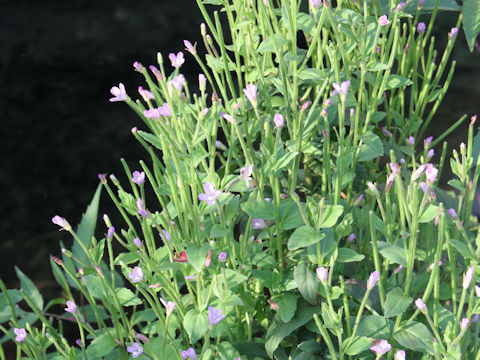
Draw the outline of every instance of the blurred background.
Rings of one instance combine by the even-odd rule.
[[[123,81],[132,97],[137,97],[137,85],[143,85],[142,76],[133,71],[132,63],[137,60],[146,66],[156,63],[156,54],[183,51],[183,40],[200,41],[199,26],[203,19],[194,0],[98,0],[94,1],[82,0],[25,0],[0,1],[0,117],[1,121],[0,162],[0,275],[9,288],[19,286],[14,272],[14,264],[18,266],[37,283],[43,293],[60,296],[50,271],[49,254],[60,254],[59,242],[72,243],[68,236],[51,223],[51,218],[58,213],[76,227],[98,184],[97,173],[115,174],[121,180],[126,180],[120,162],[121,156],[126,159],[132,170],[139,169],[138,161],[148,155],[130,134],[131,127],[145,128],[140,120],[124,103],[109,103],[110,88]],[[480,53],[469,53],[462,31],[460,31],[453,57],[458,62],[452,85],[440,110],[434,119],[429,134],[437,136],[462,115],[480,113]],[[448,31],[455,25],[456,15],[440,14],[435,31],[439,48],[445,45]],[[187,54],[182,71],[188,79],[196,83],[198,70],[191,55]],[[99,214],[107,213],[113,218],[117,212],[105,192],[102,196]],[[449,139],[451,148],[466,139],[468,121]],[[104,226],[101,220],[97,231],[104,234]]]

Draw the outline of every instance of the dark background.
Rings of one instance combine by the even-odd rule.
[[[16,264],[37,283],[41,291],[60,296],[49,267],[49,254],[59,254],[59,241],[71,242],[50,220],[58,213],[76,227],[98,184],[97,173],[114,173],[120,179],[125,180],[119,159],[125,157],[132,170],[139,168],[138,160],[147,158],[147,154],[131,135],[130,129],[134,126],[144,128],[140,119],[124,103],[109,103],[110,88],[122,81],[131,97],[138,98],[137,85],[143,85],[143,76],[133,71],[132,62],[139,61],[146,66],[156,63],[156,53],[160,51],[167,57],[168,53],[184,50],[183,40],[200,41],[199,27],[202,18],[194,0],[138,0],[134,1],[78,0],[23,0],[19,1],[0,1],[0,167],[0,277],[11,287],[19,286],[12,267]],[[480,54],[469,54],[463,33],[459,34],[453,57],[460,63],[447,97],[432,124],[431,134],[438,135],[465,113],[470,116],[480,111]],[[455,16],[441,15],[436,30],[439,46],[446,41],[447,33],[456,21]],[[193,57],[186,53],[186,62],[181,69],[188,79],[196,83],[197,71]],[[104,192],[99,215],[107,213],[114,217],[116,210]],[[466,139],[467,121],[451,139],[452,145]],[[99,230],[103,233],[103,222],[99,222]]]

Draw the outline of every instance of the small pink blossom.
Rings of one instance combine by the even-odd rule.
[[[325,285],[327,283],[328,279],[328,270],[324,267],[318,267],[316,270],[316,274],[321,283]]]
[[[66,303],[67,307],[64,309],[67,313],[68,312],[72,314],[75,314],[77,310],[76,304],[73,301],[69,300]]]
[[[282,114],[276,113],[274,116],[274,121],[276,129],[279,129],[283,127],[284,125],[284,119]]]
[[[16,336],[15,339],[15,340],[19,342],[23,342],[27,336],[26,331],[24,328],[14,328],[14,332]]]
[[[378,271],[375,271],[370,274],[367,284],[367,289],[369,290],[373,289],[376,285],[379,279],[380,275]]]
[[[252,179],[252,174],[254,166],[255,165],[251,164],[249,165],[241,168],[240,171],[239,179],[245,182],[248,189],[250,186],[250,182],[253,178]]]
[[[144,183],[145,179],[145,172],[134,171],[132,175],[132,181],[137,184],[140,185],[141,185]]]
[[[406,359],[406,355],[405,351],[401,350],[400,350],[395,353],[394,360],[404,360]]]
[[[453,27],[449,33],[448,36],[449,34],[449,38],[454,38],[457,34],[458,32],[458,28],[457,27]]]
[[[142,269],[138,266],[133,267],[133,271],[129,273],[129,277],[132,282],[135,283],[139,282],[143,280],[143,273]]]
[[[468,268],[463,277],[463,287],[465,290],[469,288],[470,285],[473,278],[474,272],[474,267],[473,265]]]
[[[424,302],[421,298],[417,298],[415,302],[416,307],[423,313],[425,313],[427,312],[427,308]]]
[[[132,354],[132,358],[136,358],[142,354],[143,350],[142,346],[138,343],[134,341],[132,345],[127,347],[127,351]]]
[[[181,74],[179,74],[173,78],[169,83],[169,85],[173,85],[173,87],[179,91],[181,91],[185,82],[185,77]]]
[[[245,95],[253,106],[255,107],[257,104],[257,86],[253,84],[247,84],[245,89],[243,89],[243,91]]]
[[[126,93],[125,87],[123,83],[120,83],[118,87],[115,86],[110,89],[110,93],[115,97],[110,98],[109,100],[110,102],[125,101],[129,98],[128,97]]]
[[[377,356],[380,356],[386,353],[391,350],[392,346],[386,340],[382,340],[372,339],[372,341],[373,345],[370,347],[370,351],[371,350],[377,354]]]
[[[67,231],[71,230],[71,225],[67,222],[65,218],[63,218],[58,215],[57,215],[52,218],[52,222],[57,225],[61,227],[60,231],[61,230],[67,230]]]
[[[379,25],[381,26],[385,26],[389,24],[391,22],[388,19],[387,15],[382,15],[381,17],[380,15],[379,21]]]
[[[252,220],[252,228],[255,229],[263,229],[265,226],[265,221],[263,219],[255,218],[253,219]]]
[[[341,84],[335,83],[332,84],[337,94],[338,93],[344,100],[346,96],[349,89],[349,88],[351,81],[348,80],[340,83]]]
[[[185,50],[189,52],[193,55],[196,55],[196,47],[197,43],[195,42],[194,46],[189,40],[184,40]]]
[[[203,185],[205,193],[200,193],[197,198],[201,201],[206,201],[208,205],[214,205],[217,198],[218,199],[222,193],[222,191],[220,190],[216,190],[214,186],[214,185],[209,182],[208,182]]]
[[[185,61],[184,57],[183,52],[179,52],[175,55],[174,53],[170,53],[169,56],[169,58],[171,62],[172,67],[176,68],[176,69],[180,68]]]

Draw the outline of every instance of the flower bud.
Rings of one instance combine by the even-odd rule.
[[[415,302],[416,307],[423,313],[426,313],[427,311],[426,305],[425,305],[424,301],[420,298],[418,298]]]
[[[318,278],[323,285],[326,285],[328,280],[328,272],[326,268],[324,267],[320,267],[316,269],[316,273]]]

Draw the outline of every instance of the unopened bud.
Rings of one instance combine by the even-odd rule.
[[[52,256],[53,261],[58,265],[60,266],[63,265],[63,261],[55,256]]]
[[[164,64],[163,63],[163,57],[161,53],[159,52],[157,52],[157,63],[160,65]]]

